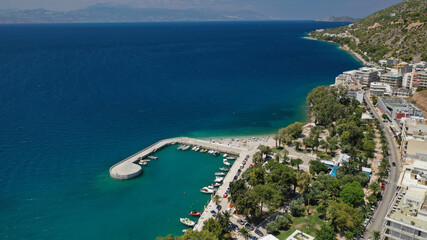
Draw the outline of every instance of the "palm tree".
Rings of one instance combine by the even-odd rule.
[[[375,230],[371,232],[371,236],[373,240],[379,240],[381,236],[380,232]]]
[[[273,136],[274,141],[275,139],[275,145],[277,149],[278,144],[279,136],[280,135],[276,134]]]
[[[251,236],[249,230],[245,227],[244,227],[240,229],[239,232],[245,239],[247,239]]]

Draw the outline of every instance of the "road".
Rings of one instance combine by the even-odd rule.
[[[391,136],[390,132],[382,121],[382,118],[375,109],[366,93],[365,95],[365,100],[375,117],[381,121],[381,127],[384,130],[390,150],[390,154],[389,158],[390,166],[392,162],[396,163],[396,167],[391,167],[391,171],[389,173],[388,183],[383,194],[383,198],[375,212],[372,219],[370,223],[367,227],[364,235],[366,240],[370,237],[370,233],[375,230],[381,232],[383,227],[386,215],[392,203],[392,200],[395,194],[398,183],[401,166],[401,164],[398,160],[398,152],[392,136]]]

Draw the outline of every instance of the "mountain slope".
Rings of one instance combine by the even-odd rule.
[[[323,40],[330,40],[347,46],[354,51],[360,53],[370,60],[376,61],[383,58],[392,57],[398,57],[405,61],[412,61],[427,60],[427,0],[406,0],[400,3],[383,10],[381,10],[367,17],[348,26],[320,31],[312,32],[311,35],[316,38]]]

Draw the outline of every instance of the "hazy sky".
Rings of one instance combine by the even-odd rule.
[[[0,0],[0,9],[14,8],[21,9],[28,9],[43,8],[51,10],[69,10],[82,8],[99,3],[104,3],[123,4],[138,7],[173,8],[211,8],[227,10],[241,10],[243,9],[255,11],[271,17],[283,19],[316,19],[331,16],[340,16],[363,17],[368,15],[376,11],[387,7],[402,1],[403,0]]]

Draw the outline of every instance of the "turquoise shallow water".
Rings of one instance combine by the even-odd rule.
[[[304,97],[314,87],[323,84],[330,84],[341,71],[357,68],[361,65],[351,56],[333,45],[301,38],[312,29],[338,26],[338,23],[299,22],[157,23],[125,24],[48,24],[0,25],[0,124],[3,128],[0,132],[0,239],[152,239],[156,236],[170,233],[179,234],[183,228],[177,219],[193,208],[201,209],[209,198],[197,191],[211,180],[221,161],[207,155],[191,152],[179,152],[168,148],[159,153],[160,160],[151,164],[140,178],[129,181],[117,181],[110,178],[108,172],[110,166],[160,139],[178,136],[193,136],[200,137],[265,134],[305,117]]]

